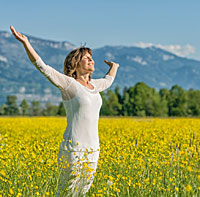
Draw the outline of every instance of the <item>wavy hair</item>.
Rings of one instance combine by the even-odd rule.
[[[77,78],[76,69],[78,65],[82,58],[87,52],[92,56],[92,50],[89,48],[82,46],[78,48],[73,50],[69,53],[65,59],[64,64],[64,74],[68,76],[72,77],[76,79]],[[89,75],[89,82],[91,79],[91,75]]]

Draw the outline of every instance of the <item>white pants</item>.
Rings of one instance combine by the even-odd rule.
[[[97,165],[98,163],[99,151],[92,152],[88,153],[84,152],[68,152],[64,150],[60,150],[58,158],[59,170],[58,190],[57,191],[56,196],[72,196],[74,197],[85,196],[89,189],[94,179],[94,175],[96,171]]]

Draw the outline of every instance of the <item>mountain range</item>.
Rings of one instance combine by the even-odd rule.
[[[104,47],[93,49],[93,56],[95,63],[95,70],[91,78],[103,78],[109,69],[109,66],[104,63],[105,59],[119,63],[120,65],[114,82],[110,89],[114,90],[117,85],[119,85],[122,94],[124,87],[129,87],[135,85],[135,83],[143,81],[149,86],[158,89],[165,88],[169,89],[176,84],[185,89],[193,88],[194,89],[200,89],[200,61],[177,56],[174,54],[159,48],[153,47],[142,48],[131,46],[132,47],[122,46],[104,46]],[[4,31],[0,31],[0,104],[5,103],[7,95],[16,95],[19,103],[25,98],[29,101],[38,100],[42,103],[49,101],[52,103],[57,104],[61,101],[60,91],[55,87],[31,64],[21,43],[15,39],[11,33]],[[63,73],[63,63],[66,56],[71,50],[78,47],[67,41],[60,42],[42,39],[27,35],[26,35],[33,47],[41,57],[45,63],[53,67],[58,71]]]

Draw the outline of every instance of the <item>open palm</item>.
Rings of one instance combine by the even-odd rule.
[[[21,34],[15,30],[13,26],[10,26],[10,28],[12,32],[16,39],[23,43],[25,43],[27,41],[27,37],[26,36]]]
[[[115,66],[119,67],[119,64],[111,61],[104,60],[105,63],[110,66],[110,67]]]

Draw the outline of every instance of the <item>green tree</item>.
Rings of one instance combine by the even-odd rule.
[[[0,108],[0,115],[6,115],[6,109],[7,105],[6,104],[2,104]]]
[[[161,104],[161,108],[160,109],[161,113],[160,116],[165,116],[165,117],[169,115],[168,101],[170,96],[170,91],[167,89],[163,89],[165,88],[161,89],[160,89],[159,93],[161,100],[160,99]]]
[[[116,95],[118,99],[118,101],[121,106],[121,107],[116,110],[118,110],[118,114],[121,115],[123,115],[123,107],[122,109],[123,103],[123,97],[120,93],[120,87],[121,86],[117,85],[114,92],[115,92]]]
[[[167,115],[167,106],[165,102],[162,102],[160,95],[155,89],[148,86],[143,82],[139,82],[134,86],[130,88],[129,88],[128,92],[129,96],[129,101],[126,102],[126,107],[128,110],[128,114],[132,116],[156,116]]]
[[[168,103],[169,111],[169,116],[186,116],[187,114],[187,96],[186,91],[183,90],[180,86],[176,85],[174,85],[171,89]]]
[[[106,99],[104,105],[104,109],[107,109],[104,111],[104,115],[119,115],[119,111],[122,109],[122,105],[119,103],[117,95],[111,90],[108,90],[106,94]]]
[[[33,116],[37,116],[41,115],[42,110],[40,104],[40,102],[38,101],[32,101],[31,104],[31,115]]]
[[[104,91],[100,92],[100,93],[102,100],[102,106],[100,110],[100,115],[108,115],[109,114],[109,110],[106,105],[107,100],[106,99],[106,95],[105,91]]]
[[[48,101],[45,105],[45,108],[42,113],[44,116],[55,116],[58,112],[58,106],[53,105],[49,102]]]
[[[145,83],[141,82],[139,82],[134,86],[130,88],[129,89],[129,111],[131,116],[146,116],[146,102],[148,102],[147,100],[150,95],[149,92],[149,88]],[[151,107],[150,105],[149,108]]]
[[[190,116],[200,116],[200,90],[196,90],[190,89],[187,91],[188,103],[187,101],[188,105],[187,114]]]
[[[7,100],[5,110],[5,115],[19,115],[19,110],[17,104],[17,97],[13,95],[9,95],[11,96],[7,96]]]
[[[23,99],[20,105],[22,114],[24,116],[28,114],[29,106],[29,105],[25,99]]]
[[[129,92],[127,87],[124,87],[122,98],[122,115],[125,116],[131,115],[129,111],[130,111],[130,106],[131,106],[129,102],[129,98],[130,100],[129,96]]]
[[[66,113],[63,102],[60,102],[58,109],[58,110],[57,114],[61,116],[66,116]]]

